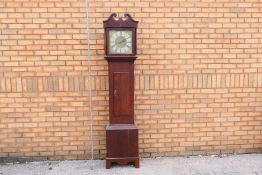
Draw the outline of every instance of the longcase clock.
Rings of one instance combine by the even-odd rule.
[[[134,163],[135,167],[139,168],[138,141],[138,129],[134,122],[134,62],[136,58],[136,37],[137,21],[133,20],[129,14],[125,14],[123,18],[117,18],[117,16],[114,12],[108,19],[104,21],[105,37],[105,58],[108,62],[109,78],[109,124],[106,130],[106,146],[107,150],[106,163],[106,169],[110,168],[113,162],[120,164]]]

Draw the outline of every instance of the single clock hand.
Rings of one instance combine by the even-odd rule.
[[[118,44],[123,44],[121,43],[126,42],[126,39],[122,39]]]

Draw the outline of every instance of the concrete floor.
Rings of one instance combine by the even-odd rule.
[[[144,159],[141,159],[141,168],[137,169],[130,165],[118,166],[120,165],[114,165],[111,169],[107,170],[105,168],[105,160],[85,161],[57,161],[35,162],[23,164],[10,164],[0,165],[0,175],[262,175],[262,154],[244,154],[242,155],[236,155],[217,157],[219,156],[205,156],[183,157],[168,157]]]

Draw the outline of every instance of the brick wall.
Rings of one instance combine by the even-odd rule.
[[[67,1],[55,0],[51,1],[41,0],[25,0],[21,1],[9,0],[0,1],[0,133],[0,157],[8,157],[12,158],[21,157],[34,157],[34,159],[44,159],[48,157],[52,159],[77,159],[86,158],[86,151],[88,151],[88,112],[87,79],[87,53],[85,7],[85,0],[71,0]]]
[[[259,0],[211,0],[199,1],[189,0],[185,1],[123,0],[89,0],[91,36],[92,78],[95,156],[102,159],[105,155],[105,129],[108,122],[108,96],[107,63],[104,59],[102,22],[114,11],[123,16],[123,13],[128,12],[139,22],[138,37],[138,58],[135,63],[135,116],[139,131],[140,155],[144,157],[208,154],[262,152],[262,146],[262,10],[262,5]],[[26,0],[20,1],[6,0],[0,3],[0,129],[0,157],[16,157],[62,159],[76,159],[89,158],[89,133],[87,79],[87,53],[85,7],[85,0],[55,0],[51,1],[41,0]]]

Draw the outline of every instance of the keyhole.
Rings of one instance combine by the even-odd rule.
[[[117,91],[115,88],[114,93],[115,96],[117,92]]]

